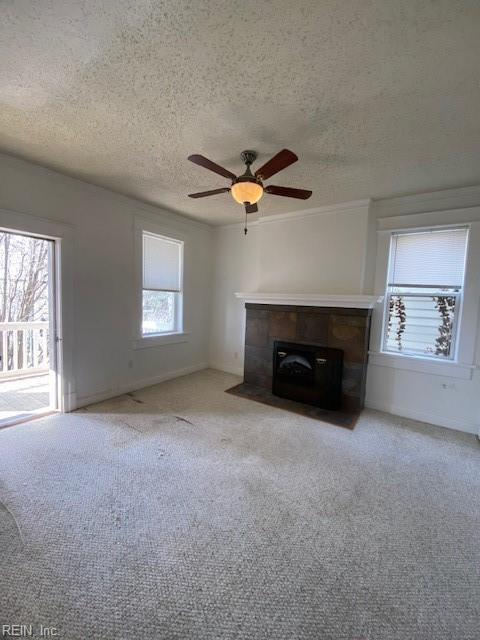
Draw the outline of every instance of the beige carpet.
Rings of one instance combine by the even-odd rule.
[[[118,639],[379,640],[473,640],[479,638],[480,566],[480,447],[474,437],[365,410],[353,432],[223,393],[239,379],[211,370],[187,376],[65,416],[55,416],[0,431],[0,624],[32,624],[37,636],[39,625],[57,627],[59,639]]]

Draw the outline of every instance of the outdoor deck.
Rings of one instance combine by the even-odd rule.
[[[0,420],[4,420],[22,414],[49,407],[49,373],[44,373],[39,375],[9,380],[0,381]]]

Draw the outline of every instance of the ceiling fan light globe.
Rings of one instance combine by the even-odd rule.
[[[256,182],[252,181],[243,181],[232,184],[231,191],[232,196],[237,203],[242,204],[248,203],[252,205],[258,202],[261,198],[264,191],[262,186]]]

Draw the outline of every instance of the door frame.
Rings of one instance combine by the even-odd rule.
[[[48,272],[49,276],[48,287],[49,323],[49,342],[50,364],[49,387],[50,408],[54,411],[58,411],[61,404],[60,400],[62,393],[62,352],[61,343],[58,338],[58,333],[59,319],[61,316],[61,291],[59,285],[59,278],[61,274],[57,272],[57,265],[61,259],[61,245],[59,240],[52,240],[48,238],[50,242],[48,257]]]
[[[55,359],[55,374],[51,384],[55,384],[57,402],[55,411],[68,412],[76,409],[76,390],[73,361],[74,349],[74,289],[73,284],[75,239],[75,226],[69,224],[10,210],[0,209],[0,230],[37,237],[53,241],[50,260],[52,277],[49,286],[50,308],[53,313],[52,320],[53,334],[50,338],[52,350],[52,355]]]

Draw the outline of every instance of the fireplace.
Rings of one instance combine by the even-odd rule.
[[[300,305],[282,305],[246,302],[245,356],[244,365],[244,383],[273,393],[274,355],[274,343],[278,342],[293,344],[297,347],[307,345],[343,351],[343,360],[341,370],[341,409],[348,412],[358,412],[362,409],[364,401],[371,312],[370,308],[319,307]]]
[[[341,404],[343,353],[341,349],[329,348],[312,344],[274,341],[273,350],[273,364],[272,391],[274,395],[330,410],[339,409]]]
[[[364,405],[370,327],[372,308],[383,300],[379,297],[359,294],[343,295],[258,293],[236,293],[236,297],[244,300],[246,312],[244,374],[243,382],[226,391],[232,394],[340,426],[352,429]]]

